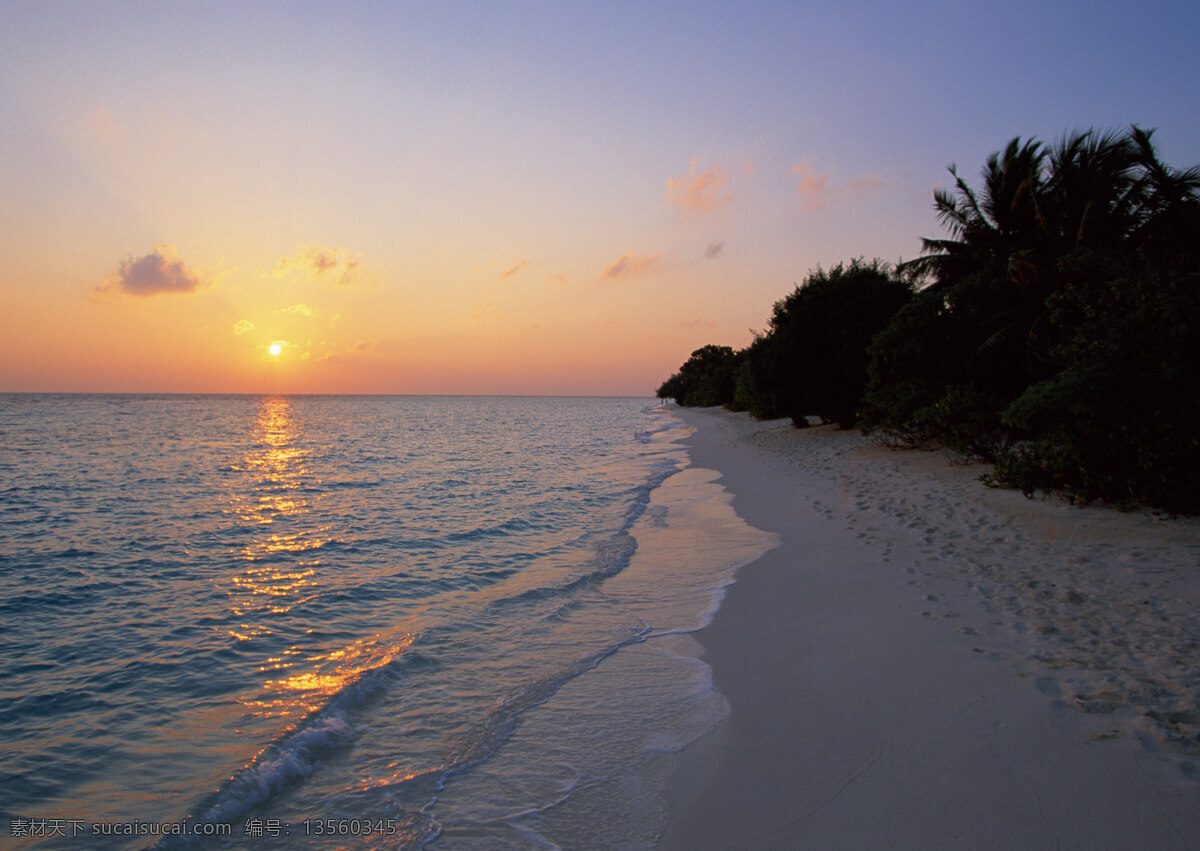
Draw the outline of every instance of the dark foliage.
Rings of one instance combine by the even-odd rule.
[[[774,308],[769,328],[742,352],[712,346],[699,350],[658,392],[687,404],[726,404],[761,417],[790,416],[800,426],[808,415],[859,427],[894,446],[951,448],[965,457],[997,462],[988,484],[1062,493],[1074,500],[1108,499],[1122,504],[1145,503],[1175,510],[1200,511],[1200,167],[1178,170],[1159,161],[1150,132],[1135,126],[1125,133],[1074,132],[1052,145],[1017,138],[987,160],[977,189],[951,169],[955,188],[936,192],[934,205],[947,236],[925,240],[925,255],[895,269],[862,261],[815,272]]]
[[[1145,503],[1179,511],[1200,511],[1200,342],[1200,273],[1161,274],[1148,267],[1112,280],[1081,280],[1055,296],[1051,304],[1054,319],[1077,318],[1073,335],[1056,349],[1065,364],[1059,374],[1031,386],[1003,412],[1004,425],[1033,439],[1002,454],[987,481],[991,484],[1018,488],[1029,495],[1036,491],[1059,491],[1073,501],[1102,498],[1120,504]]]
[[[806,425],[808,415],[846,427],[853,427],[867,378],[867,349],[873,338],[912,296],[912,286],[895,276],[890,268],[878,261],[853,260],[849,265],[840,264],[827,271],[816,269],[791,294],[775,304],[769,330],[752,344],[746,358],[750,395],[748,408],[757,415],[790,416],[797,425]]]
[[[734,375],[741,357],[731,347],[725,346],[708,345],[694,351],[686,363],[656,390],[658,398],[673,398],[682,406],[711,406],[728,404],[732,401],[734,393]]]
[[[1043,397],[1053,388],[1078,395],[1083,375],[1073,352],[1084,334],[1116,334],[1115,327],[1097,325],[1096,310],[1112,309],[1103,296],[1119,269],[1136,266],[1160,274],[1198,269],[1200,236],[1197,196],[1200,170],[1177,171],[1159,162],[1149,132],[1136,127],[1124,134],[1076,133],[1051,146],[1017,139],[987,160],[978,191],[967,184],[953,168],[955,191],[935,193],[935,206],[949,236],[925,241],[927,255],[901,267],[925,279],[927,288],[877,339],[871,351],[870,382],[864,399],[862,427],[881,430],[886,441],[903,445],[946,446],[971,457],[1013,463],[1012,443],[1039,438],[1041,418],[1030,416],[1029,398],[1019,407],[1011,407],[1028,392]]]

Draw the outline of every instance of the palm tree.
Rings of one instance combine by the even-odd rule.
[[[1129,137],[1112,132],[1102,133],[1089,131],[1068,135],[1052,149],[1049,159],[1049,171],[1041,201],[1042,215],[1051,253],[1057,258],[1081,249],[1098,250],[1121,249],[1126,245],[1137,223],[1142,203],[1136,150]]]
[[[933,288],[947,289],[967,274],[984,270],[1003,271],[1013,253],[1028,248],[1034,242],[1038,224],[1037,200],[1040,194],[1045,151],[1039,142],[1014,138],[1002,152],[990,155],[983,170],[983,190],[978,193],[960,176],[953,164],[948,169],[955,179],[955,193],[940,188],[935,191],[935,208],[939,220],[949,233],[948,239],[923,239],[923,256],[901,265],[900,270],[932,278]]]
[[[1171,251],[1188,251],[1199,242],[1196,229],[1200,219],[1200,166],[1182,172],[1160,162],[1151,140],[1154,131],[1133,125],[1127,133],[1087,131],[1069,134],[1052,147],[1015,138],[1000,152],[990,155],[982,172],[982,188],[977,192],[950,166],[955,182],[955,191],[935,190],[935,209],[949,236],[939,239],[923,239],[923,256],[902,265],[900,269],[932,279],[931,287],[947,289],[974,272],[1008,276],[1015,284],[1053,288],[1054,267],[1061,258],[1081,250],[1115,254],[1171,245]]]
[[[1189,262],[1194,265],[1200,258],[1200,165],[1184,170],[1173,169],[1160,161],[1152,142],[1153,129],[1147,131],[1135,125],[1131,129],[1129,139],[1136,152],[1137,164],[1141,171],[1137,188],[1142,200],[1139,221],[1134,229],[1133,240],[1151,262]]]
[[[1051,147],[1014,137],[1003,151],[990,155],[982,172],[982,186],[977,192],[950,166],[956,189],[935,191],[935,209],[948,237],[923,240],[923,256],[902,265],[899,270],[931,280],[926,289],[942,293],[951,310],[976,304],[981,317],[970,334],[975,343],[967,346],[968,367],[996,348],[1015,354],[1023,344],[1026,367],[1036,374],[1047,359],[1051,339],[1039,330],[1047,316],[1046,299],[1067,284],[1063,268],[1086,257],[1129,258],[1149,253],[1158,259],[1200,258],[1200,168],[1178,171],[1160,162],[1151,141],[1153,132],[1134,126],[1127,133],[1086,131],[1068,134]]]

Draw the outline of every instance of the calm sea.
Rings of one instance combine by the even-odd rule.
[[[677,751],[715,725],[727,711],[689,634],[706,624],[734,570],[773,544],[736,518],[710,472],[688,467],[681,423],[646,399],[0,395],[0,833],[39,847],[338,847],[416,848],[649,847],[658,833]]]

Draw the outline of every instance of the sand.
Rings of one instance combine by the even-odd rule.
[[[755,527],[779,534],[782,545],[741,569],[711,625],[697,635],[731,714],[714,732],[688,747],[661,848],[1200,848],[1200,521],[1145,512],[1121,513],[986,489],[976,480],[985,467],[953,465],[944,454],[885,450],[858,434],[825,427],[797,431],[786,421],[755,423],[745,415],[710,409],[676,411],[695,431],[686,439],[692,465],[719,471],[738,514]]]

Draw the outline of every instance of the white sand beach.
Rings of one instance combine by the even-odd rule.
[[[825,427],[797,431],[788,421],[754,422],[744,414],[692,409],[674,412],[696,430],[685,440],[694,466],[718,470],[739,515],[754,527],[779,534],[781,545],[740,570],[712,624],[696,635],[732,712],[716,731],[685,750],[679,790],[660,846],[666,848],[1197,848],[1200,836],[1200,520],[1026,499],[1018,493],[988,490],[976,480],[985,467],[952,465],[944,454],[885,450],[858,434]]]

